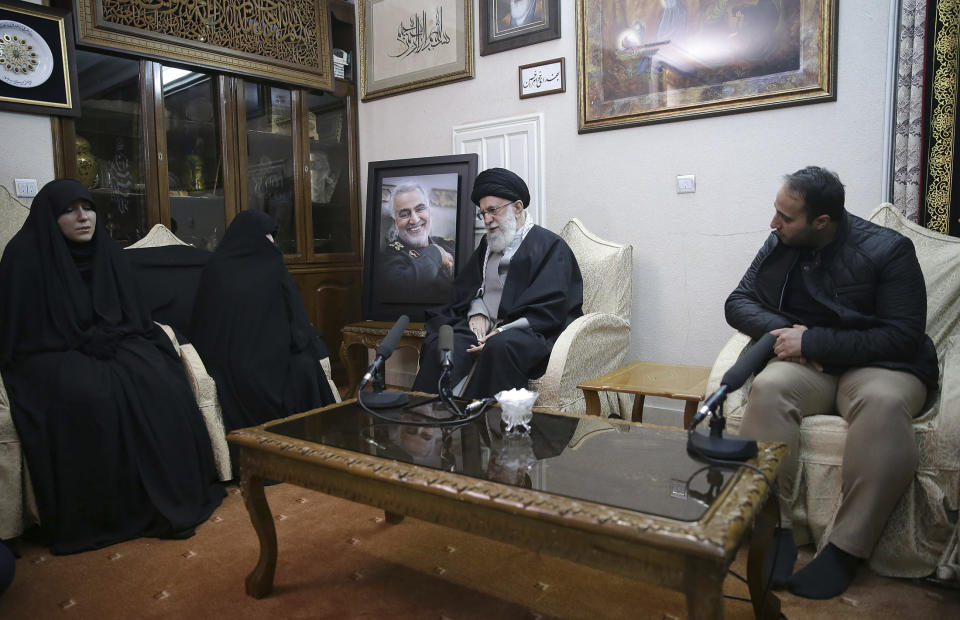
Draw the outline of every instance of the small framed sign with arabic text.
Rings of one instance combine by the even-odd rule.
[[[565,58],[558,58],[550,60],[519,66],[519,99],[565,92]]]

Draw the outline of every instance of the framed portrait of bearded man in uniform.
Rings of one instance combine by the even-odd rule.
[[[454,278],[473,250],[473,230],[474,208],[469,198],[477,168],[477,156],[473,154],[373,162],[369,163],[365,241],[363,312],[364,319],[393,320],[406,313],[414,322],[423,320],[426,308],[448,304]]]

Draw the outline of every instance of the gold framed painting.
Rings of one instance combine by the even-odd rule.
[[[783,106],[836,100],[837,0],[577,0],[578,118],[579,133]]]
[[[445,84],[474,77],[472,0],[358,0],[361,99],[365,101]]]

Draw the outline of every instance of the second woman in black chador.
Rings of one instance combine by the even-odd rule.
[[[334,397],[319,361],[329,355],[321,335],[309,322],[300,296],[277,248],[268,237],[276,231],[276,223],[270,215],[260,211],[243,211],[234,219],[201,275],[190,328],[191,339],[209,373],[215,380],[227,430],[257,425],[269,420],[333,403]]]
[[[35,197],[26,223],[5,248],[0,267],[0,364],[14,423],[23,447],[39,509],[42,533],[54,553],[70,553],[104,546],[139,536],[186,537],[218,507],[224,493],[216,475],[209,437],[178,358],[165,334],[152,322],[139,297],[130,266],[95,214],[91,193],[75,180],[58,180],[47,184]]]

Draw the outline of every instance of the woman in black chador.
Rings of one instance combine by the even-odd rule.
[[[319,360],[329,355],[321,335],[308,321],[302,300],[272,238],[277,228],[274,218],[261,211],[242,211],[232,222],[201,276],[194,307],[190,330],[192,342],[216,384],[227,430],[257,425],[269,420],[334,403],[334,398]]]
[[[0,265],[0,367],[37,499],[42,533],[54,553],[69,553],[96,548],[140,536],[185,538],[218,507],[224,493],[216,475],[208,434],[179,360],[167,337],[151,320],[138,295],[130,266],[95,214],[91,193],[75,180],[57,180],[47,184],[34,199],[26,223],[5,248]]]

